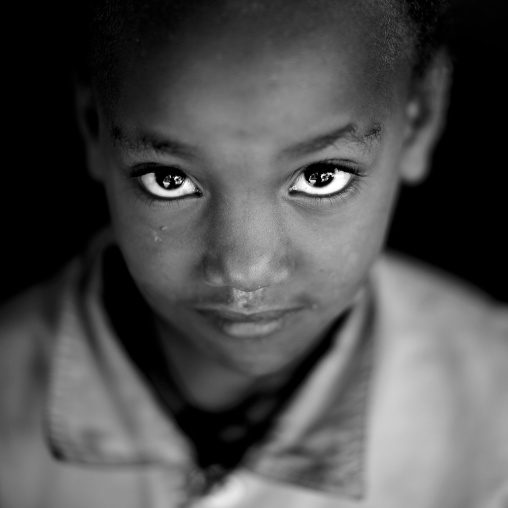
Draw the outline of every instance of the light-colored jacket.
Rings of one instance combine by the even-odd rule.
[[[508,508],[508,312],[476,292],[406,261],[385,256],[374,268],[370,284],[326,357],[320,361],[265,439],[250,450],[241,466],[211,492],[202,494],[200,472],[194,466],[192,446],[166,414],[115,338],[102,304],[99,260],[75,261],[57,279],[26,294],[9,304],[0,315],[0,508],[171,508],[192,506],[206,508]]]

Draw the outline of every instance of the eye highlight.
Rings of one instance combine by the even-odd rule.
[[[358,171],[351,168],[347,168],[332,161],[312,164],[299,174],[294,184],[290,187],[289,192],[303,194],[310,196],[324,197],[338,194],[345,190],[355,178],[355,176],[361,176]]]
[[[137,178],[142,189],[155,198],[168,200],[175,199],[180,199],[191,196],[200,196],[201,192],[197,187],[184,172],[177,168],[167,167],[148,167],[136,168],[131,174],[131,176]]]

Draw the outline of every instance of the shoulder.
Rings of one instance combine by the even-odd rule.
[[[22,478],[25,488],[23,494],[17,493],[17,497],[26,500],[23,496],[38,490],[34,484],[44,469],[46,453],[43,447],[44,398],[48,382],[53,333],[56,315],[55,310],[57,288],[54,283],[40,285],[27,291],[13,299],[0,309],[0,450],[0,491],[5,491],[6,502],[9,503],[14,478]],[[26,506],[33,504],[26,502]]]
[[[76,278],[77,270],[77,263],[72,263],[51,280],[40,284],[18,295],[0,308],[0,412],[3,425],[19,433],[38,412],[48,377],[51,355],[57,332],[61,311],[62,303],[65,298],[65,292]]]
[[[94,273],[100,273],[100,261],[103,250],[111,241],[109,231],[104,231],[97,236],[86,251],[72,260],[52,278],[37,285],[17,296],[0,308],[0,380],[3,376],[16,377],[21,376],[23,371],[32,377],[42,370],[31,363],[39,364],[51,354],[51,350],[57,336],[62,319],[69,308],[79,312],[84,290]]]
[[[54,278],[17,296],[0,309],[0,451],[0,491],[4,493],[7,504],[12,502],[14,506],[35,506],[39,504],[38,498],[42,493],[41,489],[53,471],[54,462],[46,443],[47,398],[49,389],[54,352],[61,320],[64,313],[63,304],[68,298],[70,288],[76,288],[80,272],[80,264],[74,261]],[[16,487],[21,482],[24,488],[20,490]]]
[[[508,307],[494,300],[479,290],[434,268],[426,266],[422,263],[397,256],[390,255],[384,257],[375,268],[374,284],[379,312],[379,324],[389,343],[420,352],[428,358],[434,357],[441,362],[448,363],[470,380],[485,380],[503,387],[504,393],[508,394]]]
[[[388,254],[375,267],[373,280],[378,313],[378,329],[383,381],[389,388],[386,393],[397,393],[397,403],[390,407],[395,411],[402,397],[413,409],[412,426],[416,422],[433,421],[432,433],[437,428],[449,428],[448,442],[457,439],[457,449],[471,449],[470,460],[481,465],[486,474],[507,476],[508,466],[508,308],[474,287],[419,262]]]
[[[494,300],[478,289],[464,282],[421,262],[391,254],[383,257],[374,269],[374,290],[378,312],[378,325],[387,345],[391,345],[419,352],[429,360],[433,358],[460,372],[469,380],[496,382],[505,394],[505,400],[508,405],[508,306]]]
[[[494,300],[480,290],[438,269],[400,255],[388,254],[383,257],[376,266],[374,272],[374,284],[379,296],[378,300],[387,318],[396,326],[409,330],[458,340],[462,346],[471,341],[482,348],[495,347],[508,348],[508,306]]]

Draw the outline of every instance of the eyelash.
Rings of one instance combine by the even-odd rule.
[[[303,168],[298,170],[291,180],[294,181],[310,167],[314,165],[327,165],[353,175],[350,181],[345,187],[334,194],[321,196],[317,195],[312,196],[296,191],[291,193],[299,196],[299,199],[306,200],[311,206],[324,207],[332,207],[344,202],[350,197],[357,196],[361,189],[361,179],[368,175],[354,165],[332,159],[326,159],[308,165]]]
[[[128,179],[131,179],[135,180],[134,190],[137,196],[140,198],[150,206],[173,206],[180,207],[181,202],[189,198],[202,196],[202,192],[178,198],[163,198],[152,194],[146,190],[139,180],[143,175],[169,169],[177,170],[186,175],[188,174],[177,166],[162,166],[158,164],[145,164],[136,166],[128,171]]]
[[[308,199],[312,206],[313,204],[317,203],[317,207],[324,208],[322,207],[327,207],[331,208],[336,206],[343,202],[345,202],[351,197],[358,195],[361,189],[362,181],[359,179],[364,176],[359,174],[357,175],[353,175],[353,178],[349,184],[342,190],[335,194],[327,196],[317,196],[313,197],[307,196],[303,199]]]
[[[317,195],[311,196],[297,191],[289,192],[293,195],[298,195],[298,199],[305,200],[313,206],[324,207],[332,207],[358,194],[361,188],[361,179],[367,176],[364,172],[353,166],[340,161],[341,162],[331,159],[316,162],[308,165],[298,170],[292,177],[293,182],[310,167],[317,164],[328,165],[352,175],[351,181],[345,187],[334,194],[321,196]],[[169,169],[165,166],[161,166],[157,164],[147,164],[133,167],[128,173],[129,179],[136,179],[135,190],[137,195],[150,205],[164,204],[164,206],[179,206],[180,202],[189,198],[202,196],[202,192],[178,198],[162,198],[149,193],[139,182],[139,178],[144,175],[160,170]],[[186,172],[176,166],[169,168],[180,171],[186,175]]]

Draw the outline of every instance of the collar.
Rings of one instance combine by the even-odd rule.
[[[192,446],[164,410],[115,337],[101,301],[101,254],[110,239],[105,235],[95,243],[90,259],[74,262],[68,269],[62,283],[59,306],[59,316],[53,353],[46,422],[48,441],[54,455],[64,461],[101,466],[161,465],[187,475],[195,469]],[[242,466],[258,474],[272,479],[350,498],[362,498],[364,494],[364,460],[369,383],[372,360],[372,309],[370,293],[364,290],[327,355],[321,359],[278,418],[272,430],[263,441],[252,448],[245,458]]]

